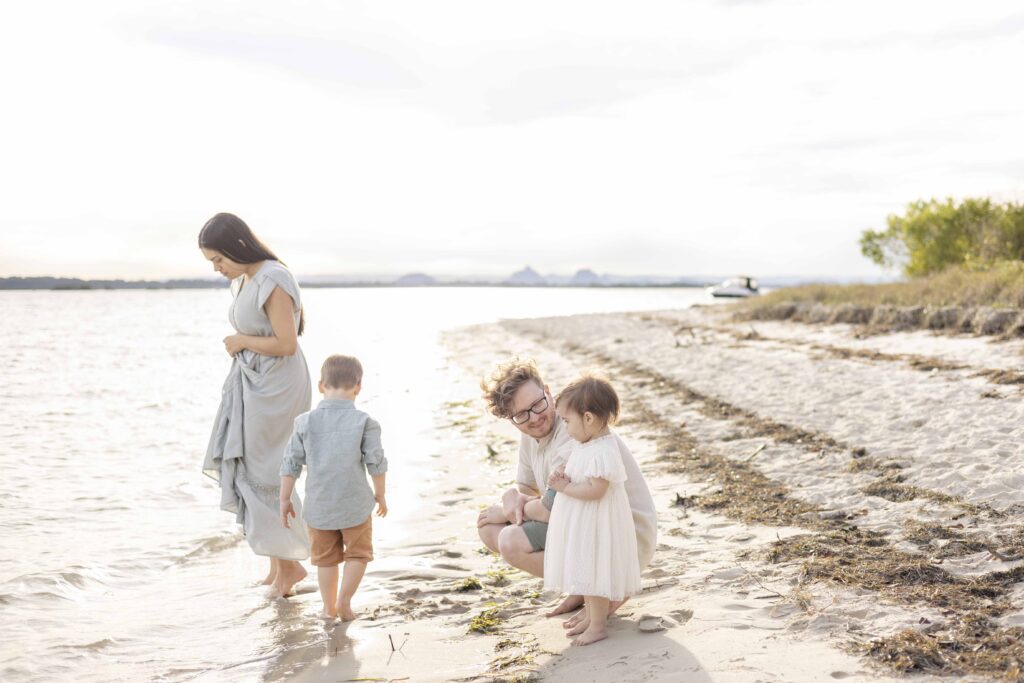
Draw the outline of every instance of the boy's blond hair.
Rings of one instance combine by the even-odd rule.
[[[321,381],[325,387],[336,389],[351,389],[362,381],[363,369],[359,360],[354,357],[337,354],[328,357],[324,362],[321,369]]]
[[[585,375],[566,386],[556,397],[556,407],[560,406],[570,410],[581,416],[588,412],[607,424],[614,424],[619,414],[620,406],[619,399],[614,389],[606,379],[593,375]]]
[[[489,377],[482,380],[480,385],[489,411],[495,416],[501,418],[511,418],[511,409],[510,404],[512,395],[523,385],[530,380],[534,382],[543,390],[545,385],[533,360],[514,358],[509,361],[501,364],[493,371]]]

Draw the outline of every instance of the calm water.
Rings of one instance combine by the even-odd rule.
[[[266,601],[252,585],[266,570],[266,560],[252,556],[229,514],[218,511],[216,486],[199,472],[228,359],[219,340],[232,332],[225,318],[231,295],[225,290],[171,291],[0,292],[0,368],[0,459],[3,493],[0,503],[0,680],[271,680],[283,677],[283,653],[307,636],[288,615],[294,604]],[[326,354],[340,352],[358,355],[367,371],[359,404],[381,421],[393,472],[389,474],[390,533],[375,542],[382,557],[401,544],[401,520],[416,515],[416,489],[429,478],[428,457],[439,450],[446,435],[435,433],[435,413],[453,390],[438,336],[443,329],[500,319],[594,312],[679,308],[709,300],[699,289],[306,289],[307,334],[300,341],[314,375]]]

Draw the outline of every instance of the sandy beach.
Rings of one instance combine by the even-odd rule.
[[[362,596],[363,619],[326,628],[322,643],[293,653],[297,680],[806,681],[885,681],[914,670],[913,680],[939,680],[939,672],[978,680],[1022,678],[1017,666],[1024,600],[1021,567],[1024,467],[1019,456],[1024,412],[1012,371],[1024,350],[1022,342],[913,332],[865,337],[853,326],[734,321],[727,307],[510,321],[466,328],[445,335],[453,379],[449,401],[438,410],[438,429],[450,431],[450,450],[437,454],[437,477],[421,491],[424,513],[402,556],[381,559],[368,573],[388,589]],[[625,410],[618,431],[630,443],[654,494],[660,521],[656,558],[644,574],[644,591],[610,620],[610,639],[587,648],[570,648],[558,620],[542,616],[558,596],[544,593],[541,581],[510,569],[483,549],[475,534],[475,513],[512,482],[517,431],[485,414],[475,384],[492,364],[513,352],[536,359],[554,390],[584,370],[604,371],[619,388]]]

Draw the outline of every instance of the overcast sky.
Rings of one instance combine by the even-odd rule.
[[[542,272],[570,273],[581,267],[617,274],[879,275],[858,251],[858,236],[917,198],[990,195],[1002,200],[1024,200],[1024,89],[1019,86],[1024,54],[1024,13],[1018,2],[673,0],[666,2],[425,2],[111,1],[6,3],[0,14],[0,274],[161,279],[211,274],[194,245],[199,228],[216,211],[237,212],[298,274],[354,273],[506,274],[527,264]]]

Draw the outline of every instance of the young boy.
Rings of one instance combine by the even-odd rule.
[[[349,621],[356,618],[351,608],[351,601],[365,572],[366,564],[373,559],[371,524],[374,500],[380,517],[386,516],[385,483],[387,464],[381,444],[379,423],[353,406],[361,389],[362,367],[355,357],[332,355],[323,363],[319,388],[324,398],[313,410],[297,417],[281,468],[280,515],[284,527],[289,527],[289,517],[297,516],[291,502],[292,491],[304,465],[308,468],[304,517],[311,539],[311,563],[317,567],[319,587],[324,603],[323,617]],[[338,564],[345,564],[339,593],[338,584]],[[372,494],[366,478],[367,471],[374,482]]]

